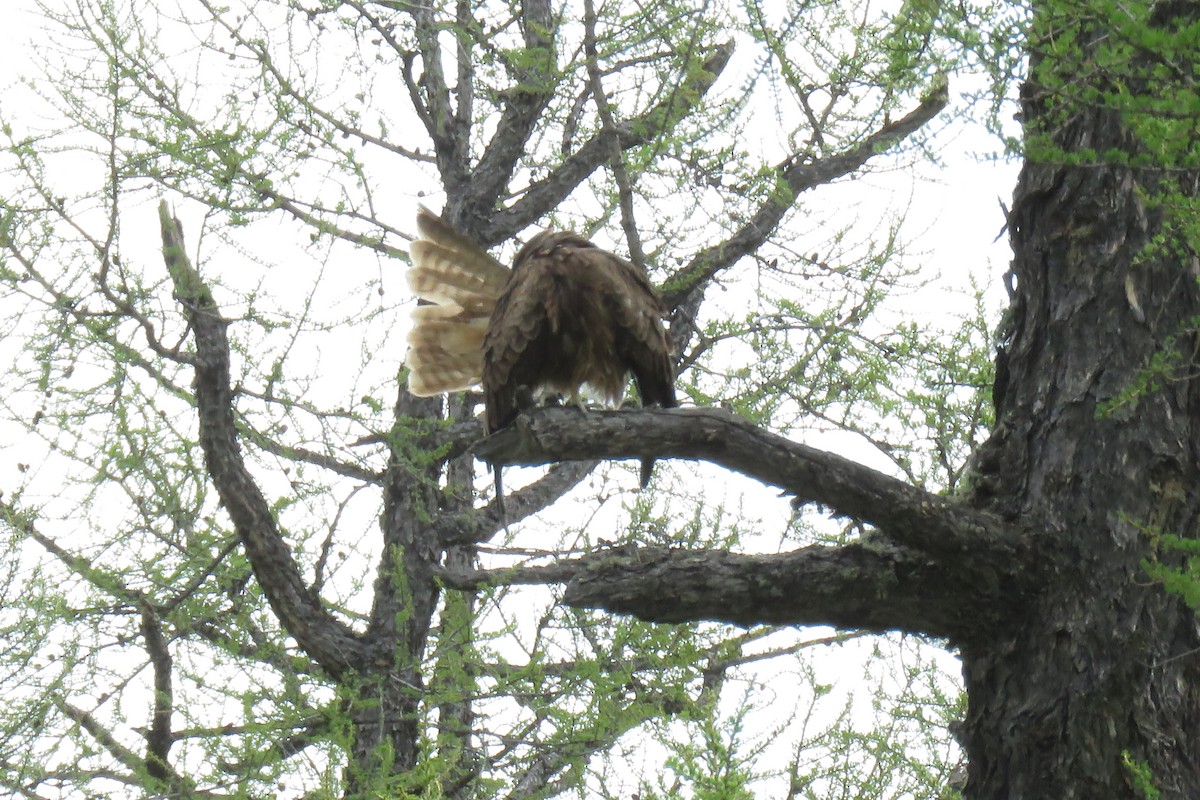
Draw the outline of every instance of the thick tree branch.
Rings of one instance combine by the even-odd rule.
[[[438,169],[445,185],[458,185],[467,178],[468,143],[465,138],[469,131],[460,129],[456,122],[442,65],[443,54],[439,40],[440,24],[435,17],[435,6],[427,3],[417,3],[407,7],[413,16],[414,29],[422,62],[422,74],[419,82],[421,94],[414,98],[415,105],[433,143]]]
[[[956,562],[942,563],[904,547],[877,539],[837,547],[815,545],[784,554],[746,555],[717,550],[699,551],[630,547],[604,550],[549,567],[504,571],[446,574],[446,583],[462,586],[553,581],[565,583],[565,604],[631,614],[649,621],[669,623],[708,620],[744,625],[825,625],[878,632],[897,630],[943,637],[960,642],[1001,619],[1020,598],[997,590],[983,591],[976,583],[978,572]]]
[[[684,117],[694,108],[700,104],[727,64],[735,48],[731,41],[716,48],[705,61],[702,68],[683,77],[679,89],[639,116],[628,120],[616,120],[611,127],[602,128],[543,179],[532,184],[523,192],[519,200],[506,209],[492,213],[479,222],[475,232],[484,246],[491,246],[510,239],[519,231],[542,218],[572,192],[589,175],[612,158],[610,137],[615,136],[620,150],[626,150],[649,142],[661,135],[675,121]]]
[[[962,641],[975,631],[1000,619],[1000,609],[1010,606],[999,593],[981,593],[972,584],[975,573],[913,554],[910,549],[874,541],[835,547],[814,545],[794,552],[775,555],[743,555],[720,551],[684,551],[659,548],[596,554],[581,559],[580,570],[566,585],[563,602],[575,606],[601,608],[659,622],[713,620],[742,625],[771,624],[828,624],[839,628],[875,631],[901,630]]]
[[[230,384],[230,354],[227,333],[228,320],[222,317],[210,291],[186,256],[181,225],[164,202],[159,208],[165,260],[177,297],[195,335],[196,346],[194,387],[199,418],[200,437],[208,473],[246,549],[256,577],[282,625],[300,646],[328,672],[336,677],[356,668],[362,662],[363,646],[349,627],[332,616],[322,605],[319,597],[306,585],[289,548],[281,536],[269,504],[247,470],[241,452]]]
[[[462,229],[481,233],[510,180],[543,111],[553,96],[559,78],[554,52],[554,38],[557,26],[548,0],[527,0],[521,6],[521,20],[525,49],[518,60],[520,67],[513,70],[517,83],[506,91],[506,101],[495,131],[467,182],[452,183],[446,178],[443,185],[463,187],[462,207],[463,218],[450,220]]]
[[[456,122],[466,142],[470,141],[475,118],[474,108],[476,64],[473,51],[473,44],[482,34],[479,24],[472,12],[472,3],[467,0],[456,0],[456,27],[457,95]]]
[[[150,659],[154,678],[153,710],[150,729],[146,734],[147,748],[145,763],[148,774],[157,780],[166,781],[173,777],[169,762],[169,753],[173,740],[171,726],[171,718],[173,711],[172,660],[160,621],[153,607],[147,602],[143,602],[141,610],[142,623],[141,630],[145,646]]]
[[[351,708],[355,732],[350,754],[351,772],[347,796],[367,795],[370,776],[390,770],[397,774],[414,768],[421,757],[422,714],[417,710],[424,693],[422,671],[431,623],[437,610],[440,591],[432,570],[443,554],[443,545],[431,537],[427,521],[437,513],[446,497],[439,486],[439,475],[444,459],[432,457],[410,435],[414,427],[427,430],[441,414],[442,398],[419,398],[399,386],[392,430],[388,438],[389,460],[383,481],[382,550],[374,581],[374,599],[364,640],[367,655],[357,690],[367,701]]]
[[[504,504],[506,513],[502,516],[494,501],[485,507],[439,513],[433,524],[433,538],[444,545],[479,543],[489,539],[506,524],[517,522],[550,506],[568,492],[593,470],[598,462],[576,462],[557,464],[544,476],[522,489],[507,493]],[[452,460],[470,451],[485,435],[480,420],[472,418],[445,426],[429,426],[424,429],[407,429],[405,435],[415,448],[427,452],[444,452],[444,459]],[[391,434],[378,433],[353,442],[354,446],[387,443]]]
[[[696,408],[581,412],[577,409],[551,408],[520,415],[514,424],[486,439],[476,449],[476,455],[494,463],[528,465],[560,460],[657,457],[706,460],[781,488],[805,502],[818,503],[841,515],[874,525],[885,537],[932,555],[959,556],[978,553],[981,548],[1015,558],[1024,547],[1024,532],[1007,524],[997,516],[933,494],[839,456],[800,444],[756,427],[735,415],[718,409]]]
[[[575,409],[545,409],[521,415],[513,425],[483,441],[476,453],[501,464],[535,464],[551,460],[644,457],[703,459],[733,469],[877,528],[869,540],[841,547],[814,546],[783,555],[739,555],[721,551],[694,552],[659,549],[619,548],[548,566],[505,571],[445,572],[442,579],[449,585],[467,589],[484,584],[566,584],[565,603],[600,608],[662,622],[708,619],[741,624],[824,624],[875,631],[899,630],[945,637],[960,644],[1021,614],[1016,607],[1032,595],[1028,582],[1038,574],[1026,558],[1029,540],[1026,530],[1014,527],[994,515],[930,493],[836,455],[786,440],[719,409],[692,409],[580,412]]]

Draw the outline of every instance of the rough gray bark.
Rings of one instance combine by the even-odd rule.
[[[270,506],[244,464],[233,408],[227,319],[222,316],[207,286],[187,259],[182,228],[163,202],[159,208],[164,258],[179,302],[187,316],[196,340],[194,388],[200,425],[200,442],[205,455],[206,469],[242,541],[263,591],[284,628],[316,662],[332,676],[339,677],[362,665],[364,650],[350,628],[327,612],[315,592],[305,584],[292,553],[280,533]]]
[[[1027,565],[1037,559],[1039,531],[958,499],[935,495],[841,457],[785,439],[718,409],[689,409],[602,412],[552,408],[524,414],[514,425],[480,444],[481,454],[505,463],[534,464],[570,458],[628,458],[653,453],[665,458],[703,459],[779,487],[802,502],[814,503],[874,527],[873,535],[850,547],[814,546],[775,556],[629,548],[603,551],[550,567],[505,572],[497,577],[484,572],[444,570],[445,579],[465,588],[496,579],[505,582],[565,582],[567,603],[627,613],[658,622],[709,619],[749,625],[756,623],[829,624],[869,630],[900,630],[935,635],[962,645],[1026,612],[1026,600],[1038,587],[1040,576]]]
[[[896,541],[957,557],[971,557],[985,541],[997,556],[1010,561],[1024,544],[1025,533],[990,512],[973,509],[960,501],[936,495],[842,457],[795,442],[760,428],[722,409],[700,408],[605,411],[549,408],[525,413],[510,427],[488,438],[475,449],[481,457],[501,459],[501,463],[531,465],[570,459],[621,459],[655,454],[661,457],[710,461],[785,490],[803,502],[816,503],[873,525]]]
[[[1016,328],[1011,346],[1003,416],[987,451],[989,506],[1040,529],[1037,555],[1026,566],[1043,584],[1026,614],[993,631],[987,640],[962,650],[971,704],[965,732],[973,797],[1131,797],[1122,755],[1149,762],[1170,797],[1200,797],[1200,761],[1195,757],[1200,707],[1194,688],[1200,680],[1200,634],[1192,611],[1149,579],[1140,563],[1153,554],[1142,525],[1193,536],[1200,512],[1194,490],[1200,475],[1196,446],[1197,392],[1192,378],[1141,399],[1135,412],[1102,413],[1100,406],[1130,384],[1200,308],[1194,280],[1176,264],[1143,265],[1137,279],[1153,318],[1139,324],[1124,297],[1130,255],[1152,234],[1135,198],[1139,180],[1126,170],[1030,167],[1023,174],[1012,219],[1018,281]]]
[[[1199,390],[1194,328],[1200,308],[1197,261],[1185,243],[1153,254],[1145,247],[1166,229],[1152,199],[1168,182],[1194,198],[1199,174],[1196,170],[1168,173],[1103,163],[1078,166],[1030,161],[1021,173],[1010,218],[1015,286],[1009,339],[1001,355],[997,392],[998,425],[978,458],[984,473],[978,503],[1039,530],[1034,558],[1025,565],[1041,586],[1024,613],[961,650],[970,702],[963,738],[970,760],[968,797],[1138,798],[1126,761],[1146,764],[1164,798],[1200,797],[1200,658],[1200,632],[1194,612],[1149,579],[1141,563],[1153,554],[1148,531],[1161,530],[1195,538],[1200,520]],[[1028,131],[1047,134],[1065,153],[1117,151],[1135,155],[1141,148],[1115,110],[1075,103],[1064,114],[1063,99],[1043,86],[1073,72],[1070,64],[1039,60],[1035,35],[1033,78],[1025,88],[1023,105]],[[1180,360],[1170,376],[1130,403],[1112,405],[1162,355]],[[1196,19],[1196,4],[1176,5]],[[1159,24],[1172,27],[1183,23],[1164,15]],[[1087,76],[1097,84],[1106,78],[1101,71]],[[1134,91],[1154,92],[1148,81]]]
[[[580,607],[593,607],[657,622],[674,623],[703,619],[748,626],[760,624],[816,624],[876,632],[906,630],[955,639],[1001,620],[1000,605],[964,604],[960,600],[973,594],[968,588],[970,572],[881,540],[838,546],[811,546],[781,555],[743,555],[721,550],[688,550],[630,546],[602,550],[577,559],[503,574],[446,569],[441,571],[446,585],[472,589],[493,579],[504,584],[561,582],[565,585],[564,603]]]

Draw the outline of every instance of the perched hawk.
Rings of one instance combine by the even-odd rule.
[[[619,405],[632,372],[642,405],[676,406],[672,346],[663,322],[667,307],[643,273],[631,263],[574,234],[547,230],[536,235],[518,252],[511,272],[426,208],[418,211],[419,238],[410,249],[413,265],[407,276],[413,293],[431,304],[414,308],[408,359],[410,392],[423,397],[482,385],[486,403],[485,428],[492,433],[513,422],[525,397],[542,398],[558,395],[573,403],[588,393],[611,405]],[[653,459],[645,459],[642,466],[642,487],[648,482]]]

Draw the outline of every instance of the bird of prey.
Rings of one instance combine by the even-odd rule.
[[[633,374],[642,406],[676,407],[672,345],[664,323],[668,309],[640,268],[572,233],[544,230],[521,247],[510,271],[439,217],[422,207],[417,214],[420,237],[409,249],[413,265],[407,275],[413,294],[429,303],[415,307],[407,360],[410,392],[424,397],[481,385],[485,396],[485,427],[490,434],[513,422],[525,398],[561,397],[576,404],[589,394],[615,407],[623,398],[629,375]],[[641,486],[649,482],[653,459],[642,461]]]

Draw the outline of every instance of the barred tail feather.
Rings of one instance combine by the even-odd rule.
[[[450,322],[432,321],[416,323],[408,337],[409,346],[438,350],[443,352],[469,354],[478,362],[482,362],[481,350],[487,324],[487,319],[468,322]]]
[[[453,302],[465,308],[493,308],[503,285],[497,282],[498,276],[506,279],[507,275],[500,276],[487,272],[476,258],[482,253],[465,253],[444,248],[437,244],[419,239],[410,246],[410,253],[414,266],[408,270],[406,277],[411,291],[418,297],[436,303]]]
[[[410,351],[408,385],[409,391],[414,395],[420,397],[435,396],[441,394],[468,390],[479,381],[477,365],[445,360],[436,360],[432,363],[423,362],[418,358],[414,365],[412,357],[414,351]]]
[[[479,382],[482,368],[482,344],[488,322],[488,316],[470,312],[452,304],[419,306],[412,311],[413,327],[407,337],[410,348],[405,362],[409,369],[409,390],[417,396],[430,396],[447,392],[462,391]]]
[[[429,303],[419,305],[412,310],[413,327],[408,336],[410,348],[406,360],[409,390],[416,396],[429,396],[468,389],[480,382],[482,367],[482,347],[488,324],[497,300],[511,272],[466,237],[456,231],[426,208],[418,210],[418,228],[422,236],[409,247],[412,264],[406,276],[413,294]]]
[[[475,243],[454,229],[422,205],[418,210],[418,229],[422,237],[414,243],[419,253],[413,253],[414,263],[423,266],[434,266],[420,261],[421,257],[427,255],[431,260],[445,261],[458,270],[472,275],[479,285],[479,293],[490,294],[493,300],[498,296],[509,276],[510,270],[504,266]]]

